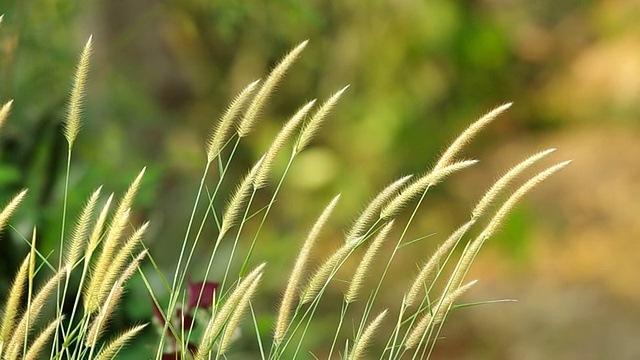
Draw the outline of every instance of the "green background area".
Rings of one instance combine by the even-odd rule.
[[[380,301],[380,307],[397,305],[412,273],[453,229],[468,219],[470,209],[492,181],[521,158],[551,146],[559,149],[546,164],[573,158],[574,163],[536,191],[514,213],[478,259],[470,276],[481,281],[464,299],[468,301],[514,298],[520,302],[476,307],[452,312],[433,358],[478,359],[623,359],[640,357],[640,293],[638,289],[640,185],[640,3],[629,1],[364,1],[296,1],[126,0],[81,2],[38,0],[2,2],[4,21],[0,29],[0,103],[14,98],[13,109],[0,138],[0,200],[4,202],[24,186],[31,192],[2,238],[0,293],[4,293],[28,246],[19,234],[26,236],[37,226],[41,253],[56,251],[60,230],[66,144],[60,130],[77,57],[90,34],[94,43],[82,129],[75,146],[71,173],[70,214],[76,213],[97,185],[120,194],[144,165],[148,168],[135,208],[134,222],[152,221],[145,242],[165,275],[171,277],[206,158],[205,138],[233,96],[248,83],[263,76],[290,49],[307,38],[311,42],[270,101],[254,131],[239,147],[228,179],[238,179],[265,150],[285,120],[308,99],[324,99],[347,84],[351,85],[311,146],[296,160],[259,240],[254,258],[270,263],[257,308],[269,315],[280,295],[298,248],[315,218],[334,195],[342,192],[342,200],[315,256],[319,262],[341,243],[344,229],[362,207],[381,187],[403,174],[419,174],[428,169],[445,146],[472,121],[494,106],[513,101],[515,105],[468,146],[463,156],[482,160],[475,168],[456,175],[430,193],[415,222],[412,237],[436,234],[401,251]],[[150,301],[139,279],[131,279],[132,288],[112,329],[152,318]],[[207,227],[190,278],[201,279],[216,229]],[[320,314],[310,344],[320,356],[328,334],[336,327],[327,315]],[[237,344],[237,359],[256,346],[247,327]],[[150,328],[133,348],[144,356],[157,335]],[[280,156],[273,173],[283,172],[287,156]],[[267,202],[277,175],[257,203]],[[338,301],[322,310],[329,314],[339,311]],[[226,181],[221,191],[231,192],[235,181]],[[215,281],[223,269],[217,267],[209,279]],[[265,314],[265,325],[274,320]]]

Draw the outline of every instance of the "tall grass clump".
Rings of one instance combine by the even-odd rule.
[[[73,146],[81,128],[82,106],[92,50],[91,37],[80,55],[63,128],[68,147],[58,262],[37,251],[37,229],[25,240],[30,247],[15,276],[3,308],[0,332],[0,356],[4,359],[32,359],[47,356],[51,359],[111,359],[148,324],[138,324],[111,336],[108,327],[127,288],[128,279],[140,272],[161,325],[157,342],[149,345],[148,359],[204,359],[233,358],[238,336],[251,336],[258,359],[283,359],[319,357],[352,359],[375,358],[404,359],[429,358],[450,312],[478,280],[467,280],[471,265],[486,241],[493,236],[513,208],[533,188],[569,163],[563,161],[529,177],[512,192],[508,189],[529,168],[554,150],[546,150],[521,161],[499,178],[470,212],[470,219],[452,232],[409,279],[395,306],[383,309],[377,302],[389,278],[389,270],[404,246],[417,237],[410,233],[431,188],[478,162],[460,157],[461,151],[478,133],[508,109],[511,103],[499,106],[478,119],[452,141],[432,167],[419,174],[400,177],[379,191],[344,231],[344,241],[318,264],[312,260],[335,209],[340,205],[340,194],[329,201],[324,209],[302,209],[319,214],[294,252],[282,254],[292,266],[268,325],[263,322],[253,305],[264,279],[270,278],[269,265],[255,257],[255,249],[261,246],[261,233],[268,221],[293,162],[308,146],[349,86],[345,86],[321,101],[312,100],[300,106],[286,121],[267,149],[239,180],[227,178],[238,148],[257,124],[276,88],[307,45],[306,40],[289,52],[264,79],[251,82],[229,103],[203,147],[203,170],[171,278],[165,278],[158,266],[141,266],[146,258],[154,259],[143,242],[149,224],[132,224],[132,205],[143,178],[144,168],[122,196],[104,195],[101,186],[89,195],[72,224],[66,219]],[[320,329],[315,322],[322,302],[338,304],[330,339],[321,349],[309,348],[307,338]],[[193,284],[186,280],[194,267],[195,253],[203,248],[203,232],[214,228],[216,235],[209,247],[204,281]],[[0,212],[0,229],[8,227],[10,217],[28,194],[26,189],[14,196]],[[224,274],[215,285],[207,280],[214,264],[222,264]],[[347,282],[340,300],[327,295],[335,282]],[[273,163],[280,156],[289,157],[283,172],[274,175]],[[12,104],[11,99],[0,108],[0,126],[8,118]],[[41,320],[45,304],[56,304],[54,317]],[[337,276],[347,261],[357,264],[352,274]],[[257,204],[258,193],[270,186],[267,205]],[[163,278],[165,287],[157,290],[150,285],[149,276]],[[221,190],[231,181],[238,185],[228,194]],[[70,296],[74,308],[63,312],[63,305]],[[33,286],[36,276],[46,279],[40,287]],[[250,219],[258,226],[245,226]]]
[[[64,186],[64,205],[62,211],[62,232],[59,239],[59,253],[57,265],[48,255],[39,253],[36,246],[38,237],[35,227],[30,238],[25,240],[30,248],[13,280],[3,308],[0,337],[0,356],[4,359],[35,359],[47,356],[51,359],[112,359],[127,341],[143,328],[144,324],[132,327],[118,335],[108,338],[104,337],[104,330],[125,289],[126,282],[137,270],[138,266],[146,255],[146,250],[141,249],[141,239],[147,227],[143,225],[131,232],[129,214],[142,174],[135,180],[121,199],[116,209],[112,211],[113,193],[105,200],[100,186],[88,198],[72,226],[67,226],[67,200],[69,193],[69,171],[71,164],[73,146],[80,129],[85,86],[89,70],[92,42],[90,37],[82,51],[72,87],[63,128],[64,135],[67,141],[67,167]],[[27,194],[26,188],[18,194],[5,206],[0,214],[0,228],[5,228],[11,216]],[[55,304],[55,316],[42,324],[41,317],[47,304]],[[4,123],[10,112],[12,101],[7,101],[0,111],[0,124]],[[69,313],[63,313],[62,305],[67,301],[67,297],[71,297],[74,309]],[[45,278],[43,285],[37,288],[34,281],[36,276]],[[72,285],[72,274],[78,274],[79,282]],[[72,292],[72,288],[78,288],[82,291]]]

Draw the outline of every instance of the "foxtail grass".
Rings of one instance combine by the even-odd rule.
[[[307,236],[297,257],[282,298],[276,321],[274,336],[274,341],[278,342],[282,341],[284,335],[290,320],[293,304],[303,278],[305,269],[308,265],[309,256],[319,236],[321,231],[326,224],[340,197],[338,194],[327,206],[315,223]]]
[[[12,106],[13,100],[10,100],[4,104],[0,108],[0,129],[2,128],[10,112]]]
[[[69,194],[69,172],[74,144],[79,135],[82,123],[83,102],[92,50],[92,39],[89,38],[81,54],[72,86],[67,112],[63,121],[63,135],[67,141],[68,149],[63,194],[62,223],[57,266],[45,255],[37,251],[38,234],[34,228],[29,244],[30,250],[15,276],[3,307],[0,334],[0,358],[5,359],[36,359],[47,353],[51,359],[111,359],[127,341],[142,329],[144,325],[134,327],[112,338],[107,343],[101,337],[102,331],[108,324],[106,319],[112,312],[125,288],[125,281],[137,271],[141,258],[132,259],[130,255],[138,245],[146,228],[145,224],[121,246],[128,231],[130,209],[142,177],[141,172],[121,201],[116,213],[110,212],[110,205],[113,195],[109,197],[99,214],[95,216],[95,208],[102,202],[101,187],[92,193],[81,210],[72,229],[66,229],[67,201]],[[28,193],[23,189],[0,212],[0,229],[8,228],[9,220]],[[56,313],[53,319],[45,320],[45,325],[40,328],[45,307],[49,304],[55,304]],[[0,108],[0,125],[6,121],[12,104],[11,100]],[[67,296],[73,296],[73,309],[70,314],[62,312],[62,307]],[[41,287],[36,286],[38,278],[48,278]],[[110,216],[111,220],[106,232],[104,228]],[[71,279],[74,272],[80,275]],[[34,331],[39,328],[39,332],[34,337]],[[77,287],[82,291],[70,291]]]
[[[345,359],[380,358],[430,358],[449,314],[477,281],[465,281],[482,246],[493,237],[522,198],[570,162],[560,162],[526,178],[523,174],[555,150],[544,150],[516,164],[486,190],[470,213],[470,220],[453,229],[444,229],[452,234],[438,243],[434,251],[426,254],[416,274],[408,274],[404,292],[398,294],[396,306],[383,310],[377,303],[388,282],[389,270],[408,245],[416,246],[428,237],[412,234],[414,223],[428,202],[429,190],[479,162],[458,157],[466,145],[512,105],[506,104],[493,109],[459,134],[431,167],[420,174],[403,176],[381,189],[345,229],[344,238],[323,261],[314,261],[319,242],[327,236],[331,215],[339,205],[340,194],[330,200],[308,232],[293,248],[299,249],[297,256],[283,248],[283,257],[291,261],[291,271],[272,317],[256,314],[254,304],[260,293],[260,285],[271,276],[265,263],[252,257],[261,245],[261,230],[270,224],[269,219],[293,163],[301,152],[313,145],[313,139],[346,92],[348,84],[327,97],[320,105],[313,100],[303,104],[284,121],[280,132],[239,181],[227,178],[237,150],[252,130],[256,129],[272,95],[309,42],[305,41],[296,46],[275,65],[265,79],[247,84],[229,104],[203,145],[203,170],[177,258],[173,278],[167,281],[144,241],[150,223],[132,224],[136,194],[143,185],[144,167],[113,208],[116,195],[102,196],[103,186],[89,194],[71,229],[67,229],[69,178],[73,149],[80,130],[92,44],[90,37],[80,55],[63,124],[63,135],[68,143],[58,264],[36,250],[38,238],[35,228],[26,254],[11,285],[0,321],[0,356],[4,359],[33,359],[48,351],[51,359],[113,359],[147,324],[134,325],[112,337],[109,332],[110,320],[115,317],[130,278],[139,272],[161,319],[158,341],[150,347],[149,358],[213,359],[233,357],[238,337],[255,336],[256,356],[262,359],[292,359],[322,350],[331,358],[336,354]],[[325,348],[309,348],[310,333],[325,331],[316,324],[321,303],[332,303],[340,308]],[[204,230],[213,230],[202,286],[194,289],[184,283],[194,267],[194,253],[201,247]],[[6,225],[28,193],[25,189],[13,197],[0,212],[0,229],[16,230]],[[214,261],[225,269],[213,292],[208,280]],[[56,315],[40,324],[44,306],[52,301],[55,292]],[[8,118],[13,102],[8,100],[0,109],[0,128]],[[165,295],[150,285],[149,276],[157,276],[165,283]],[[284,169],[278,173],[273,165],[282,156],[289,156]],[[255,203],[265,188],[269,188],[266,205]],[[72,311],[64,313],[62,305],[70,295],[73,301]],[[343,281],[342,300],[329,296]],[[524,183],[509,194],[509,189],[522,176]],[[222,191],[231,181],[237,184],[228,195]],[[48,278],[37,292],[36,278]],[[216,167],[218,171],[212,184],[209,173]],[[352,271],[344,266],[348,261],[355,264]],[[354,324],[350,332],[342,326],[346,323]],[[244,331],[250,321],[253,333]],[[244,226],[252,219],[257,226]],[[221,255],[220,247],[229,250]],[[144,265],[148,259],[153,268]]]

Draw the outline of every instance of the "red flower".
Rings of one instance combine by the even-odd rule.
[[[207,308],[212,306],[216,290],[218,289],[219,284],[215,282],[208,282],[196,282],[194,283],[188,282],[187,289],[187,304],[186,308],[188,312],[189,311],[197,306],[199,308]],[[198,302],[199,297],[200,301]]]

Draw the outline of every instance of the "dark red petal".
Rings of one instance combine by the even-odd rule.
[[[208,282],[203,282],[189,283],[187,291],[187,304],[186,309],[188,311],[196,307],[201,308],[205,308],[210,307],[213,303],[215,291],[218,289],[219,284],[215,282]],[[202,290],[202,293],[199,304],[198,299]]]
[[[183,319],[183,323],[184,329],[188,331],[188,330],[192,328],[193,323],[193,319],[191,316],[187,315],[185,315]]]

